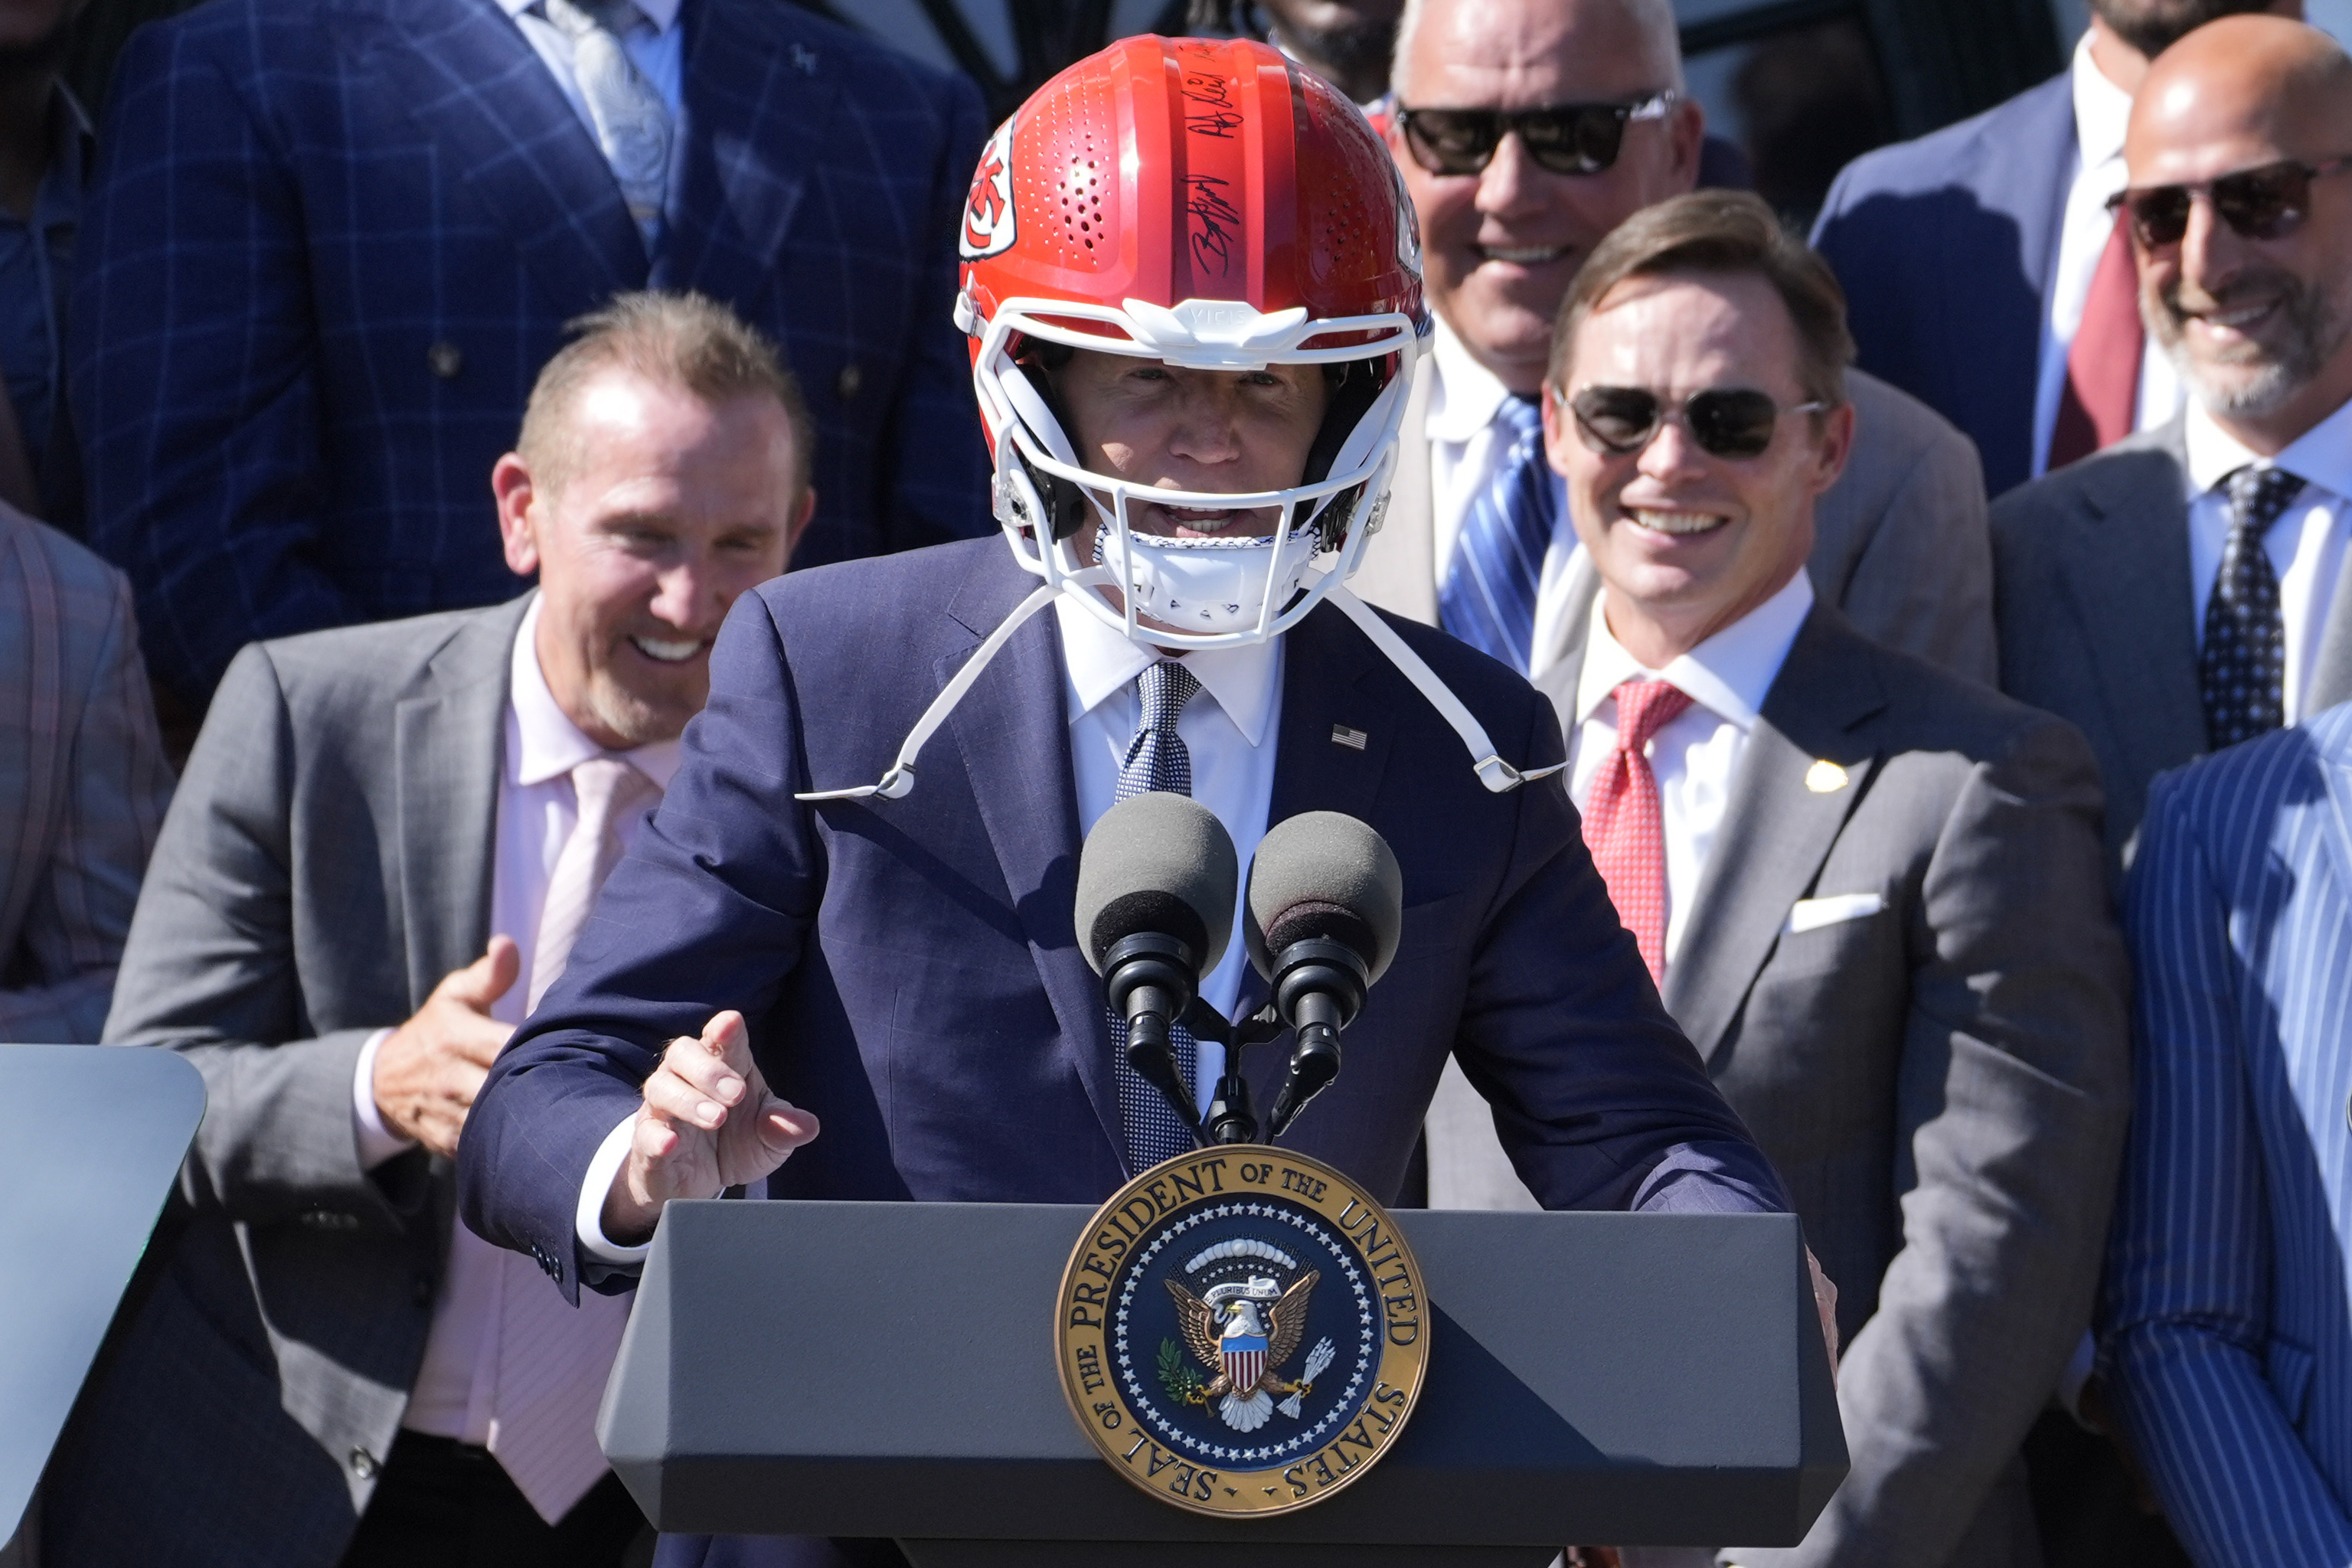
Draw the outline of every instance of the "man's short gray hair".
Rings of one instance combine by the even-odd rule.
[[[1648,41],[1652,58],[1664,69],[1664,79],[1656,85],[1680,89],[1685,86],[1679,39],[1679,27],[1672,0],[1554,0],[1563,7],[1575,5],[1617,5]],[[1413,107],[1405,81],[1412,44],[1426,8],[1427,0],[1405,0],[1397,26],[1391,60],[1391,89],[1399,101]]]

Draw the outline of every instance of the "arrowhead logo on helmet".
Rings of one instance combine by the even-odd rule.
[[[1005,120],[991,138],[977,166],[960,236],[959,253],[967,261],[996,256],[1009,249],[1018,238],[1018,221],[1013,195],[1011,151],[1018,113]]]

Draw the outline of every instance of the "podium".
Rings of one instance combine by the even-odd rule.
[[[895,1538],[918,1568],[1077,1568],[1077,1564],[1239,1568],[1543,1568],[1564,1543],[1771,1545],[1799,1542],[1845,1474],[1846,1450],[1794,1216],[1404,1211],[1395,1216],[1422,1266],[1432,1304],[1427,1379],[1410,1423],[1374,1471],[1323,1503],[1271,1519],[1234,1522],[1157,1503],[1098,1458],[1066,1407],[1053,1359],[1056,1284],[1092,1210],[1063,1205],[713,1201],[672,1203],[665,1212],[600,1415],[599,1436],[614,1470],[663,1531]]]
[[[0,1542],[14,1534],[119,1303],[134,1273],[204,1111],[206,1095],[199,1073],[182,1058],[159,1048],[0,1044],[0,1183],[9,1195],[0,1205]]]

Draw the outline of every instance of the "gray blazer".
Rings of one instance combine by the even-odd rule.
[[[1846,384],[1858,421],[1853,450],[1845,471],[1816,508],[1816,542],[1808,564],[1816,590],[1873,638],[1985,684],[1993,682],[1992,570],[1982,477],[1973,445],[1958,429],[1915,398],[1860,371],[1849,371]],[[1433,377],[1423,374],[1404,414],[1404,438],[1385,517],[1349,585],[1366,601],[1425,624],[1437,625],[1433,479],[1424,428]],[[1570,607],[1580,595],[1589,603],[1593,579],[1582,561],[1559,577],[1538,605],[1532,668],[1538,675],[1584,645],[1585,623]]]
[[[74,1043],[98,1039],[142,875],[170,799],[173,781],[157,731],[127,584],[121,574],[70,540],[0,501],[0,1042]]]
[[[2105,829],[2112,875],[2118,877],[2154,776],[2207,751],[2190,566],[2184,420],[2178,418],[2005,494],[1992,508],[1996,616],[2002,690],[2068,720],[2085,734],[2098,761],[2107,801]],[[2302,709],[2307,715],[2352,698],[2352,555],[2340,574]]]
[[[1840,1402],[1854,1468],[1801,1549],[1737,1552],[1738,1562],[1925,1568],[2032,1563],[2033,1531],[2016,1451],[2087,1325],[2127,1107],[2126,963],[2105,897],[2098,840],[2099,795],[2088,750],[2070,726],[1864,639],[1837,612],[1817,605],[1769,693],[1735,779],[1730,808],[1666,982],[1664,1001],[1786,1182],[1811,1243],[1840,1292]],[[1452,1114],[1431,1121],[1432,1205],[1460,1204],[1456,1173],[1475,1161],[1500,1184],[1492,1124],[1456,1076],[1440,1091]],[[1799,901],[1875,894],[1883,907],[1793,932]],[[1540,684],[1571,708],[1581,653]]]
[[[527,602],[304,636],[245,648],[221,684],[168,817],[133,921],[105,1037],[181,1050],[204,1074],[210,1100],[174,1205],[177,1226],[142,1310],[124,1326],[49,1473],[42,1542],[51,1560],[95,1568],[163,1562],[329,1568],[342,1552],[392,1441],[421,1360],[453,1212],[452,1172],[416,1149],[363,1173],[352,1132],[353,1072],[367,1037],[410,1016],[446,973],[478,958],[488,942],[496,807],[510,651]]]

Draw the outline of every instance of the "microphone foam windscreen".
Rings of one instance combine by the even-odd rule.
[[[1203,955],[1199,969],[1203,975],[1216,967],[1229,942],[1239,881],[1237,856],[1229,835],[1212,812],[1186,795],[1153,791],[1132,797],[1103,815],[1088,836],[1081,854],[1075,909],[1075,930],[1090,965],[1100,973],[1108,950],[1127,936],[1148,931],[1176,937]]]
[[[1248,882],[1246,937],[1254,966],[1270,978],[1274,955],[1294,942],[1318,937],[1341,942],[1365,960],[1370,980],[1379,979],[1395,955],[1401,932],[1402,884],[1399,863],[1381,835],[1361,820],[1335,812],[1310,812],[1290,817],[1269,830],[1257,847]]]

